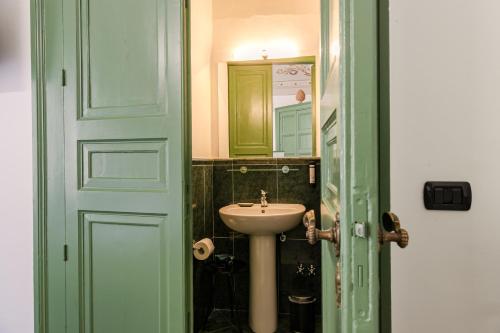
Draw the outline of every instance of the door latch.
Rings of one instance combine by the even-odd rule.
[[[354,232],[355,236],[362,238],[367,238],[368,236],[367,228],[366,223],[360,222],[355,222],[354,228]]]

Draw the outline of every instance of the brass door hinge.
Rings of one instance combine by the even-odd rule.
[[[61,78],[61,83],[64,88],[66,85],[66,70],[64,69],[62,69]]]
[[[68,261],[68,245],[66,244],[64,244],[63,249],[63,258],[65,262]]]

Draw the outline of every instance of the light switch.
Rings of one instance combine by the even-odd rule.
[[[446,204],[452,204],[453,200],[452,193],[452,189],[450,188],[444,188],[443,203]]]
[[[442,188],[435,188],[434,191],[434,202],[438,204],[443,204],[444,200],[444,189]]]
[[[453,196],[452,203],[455,204],[461,204],[462,202],[462,192],[461,188],[453,188],[452,191],[452,198]]]
[[[453,182],[431,181],[424,184],[424,203],[426,208],[430,210],[470,210],[472,199],[472,195],[470,183],[466,182]]]

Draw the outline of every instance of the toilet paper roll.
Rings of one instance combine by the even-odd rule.
[[[215,247],[210,238],[205,238],[193,244],[193,253],[195,258],[202,261],[205,260],[210,257],[210,256],[213,252]]]

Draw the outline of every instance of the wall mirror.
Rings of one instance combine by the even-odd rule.
[[[315,156],[315,128],[314,95],[315,91],[314,76],[314,57],[305,57],[303,58],[248,62],[232,62],[228,64],[228,123],[229,157],[290,157]]]
[[[212,159],[268,157],[316,157],[320,155],[319,102],[319,61],[321,53],[320,40],[320,1],[313,1],[306,4],[300,0],[273,1],[258,0],[252,1],[203,0],[191,0],[190,5],[190,83],[192,126],[192,156],[196,159]]]

